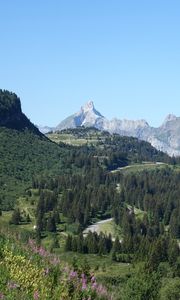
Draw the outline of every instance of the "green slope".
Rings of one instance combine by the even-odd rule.
[[[0,158],[1,156],[0,165],[0,198],[3,204],[3,208],[8,208],[9,204],[14,202],[15,198],[20,195],[29,184],[31,186],[33,176],[37,176],[39,174],[55,174],[60,173],[62,165],[63,154],[65,150],[62,149],[45,138],[37,135],[30,131],[26,129],[23,133],[16,130],[4,128],[0,127]]]
[[[63,156],[67,152],[63,148],[52,142],[39,132],[39,131],[28,119],[21,111],[20,101],[16,95],[7,91],[0,90],[0,115],[1,119],[0,124],[0,195],[0,201],[3,209],[8,209],[12,207],[16,198],[23,193],[26,188],[31,185],[33,176],[37,176],[39,174],[44,174],[48,173],[55,174],[59,173],[61,169]]]
[[[68,134],[70,139],[77,139],[77,141],[84,140],[88,140],[88,144],[85,148],[81,147],[77,148],[60,143],[60,145],[51,141],[41,133],[39,131],[22,112],[20,100],[16,94],[6,91],[0,90],[0,182],[0,203],[3,209],[8,209],[12,208],[16,199],[23,194],[26,189],[31,186],[33,177],[44,174],[51,175],[60,174],[60,172],[66,172],[72,165],[79,169],[79,171],[82,175],[82,168],[88,159],[98,157],[97,163],[103,164],[105,168],[114,169],[124,166],[133,162],[142,162],[143,160],[152,161],[162,161],[167,162],[170,158],[166,155],[156,150],[148,143],[129,137],[121,137],[117,135],[112,136],[106,132],[102,133],[95,129],[78,129],[62,132]],[[57,136],[57,141],[61,139],[61,132]],[[48,137],[53,139],[53,135],[49,135]]]

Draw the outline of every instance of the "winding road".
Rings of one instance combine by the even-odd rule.
[[[100,225],[103,224],[110,222],[114,219],[112,218],[108,218],[110,219],[103,220],[93,224],[87,227],[83,232],[84,235],[88,234],[89,230],[91,232],[95,232],[100,233],[101,229],[100,231]]]

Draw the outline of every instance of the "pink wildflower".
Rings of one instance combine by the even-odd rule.
[[[83,282],[82,285],[82,290],[86,290],[87,289],[87,285],[86,282]]]
[[[9,289],[15,289],[19,287],[19,285],[13,282],[8,282],[7,286],[8,286]]]
[[[70,273],[70,277],[69,275],[70,279],[72,279],[77,277],[77,272],[75,271],[71,271]]]
[[[33,296],[34,300],[38,300],[39,298],[39,292],[37,291],[35,291]]]
[[[85,274],[82,274],[81,276],[82,280],[81,278],[82,286],[82,290],[88,289],[87,288],[87,280]]]
[[[97,287],[97,282],[93,282],[92,287],[92,289],[96,289]]]
[[[96,288],[96,290],[100,295],[105,296],[107,295],[107,291],[106,288],[101,285],[98,285]]]
[[[95,282],[96,281],[96,277],[94,276],[91,277],[91,282]]]

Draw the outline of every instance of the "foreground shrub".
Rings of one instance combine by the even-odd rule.
[[[25,246],[9,242],[4,243],[3,248],[1,245],[0,270],[0,299],[6,299],[11,300],[16,299],[31,300],[29,299],[40,300],[81,300],[110,299],[106,290],[103,286],[98,284],[93,274],[85,274],[79,271],[75,271],[68,266],[60,262],[59,258],[55,255],[49,252],[42,247],[38,247],[34,241],[29,239],[29,243]]]

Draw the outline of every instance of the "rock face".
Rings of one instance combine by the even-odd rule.
[[[108,120],[103,116],[96,110],[92,101],[88,101],[85,105],[81,107],[80,111],[70,116],[60,123],[57,127],[52,130],[56,131],[61,130],[69,128],[75,128],[81,126],[90,127],[94,127],[100,130],[104,130],[112,133],[116,133],[125,136],[132,136],[149,142],[157,149],[167,153],[171,156],[180,156],[180,117],[170,114],[166,117],[163,123],[160,127],[156,128],[152,127],[144,120],[125,120],[116,119]]]
[[[151,139],[155,139],[151,142],[153,146],[158,147],[158,149],[168,153],[172,156],[172,155],[176,156],[180,156],[180,117],[177,117],[173,115],[168,115],[164,122],[163,123],[159,128],[155,128],[154,130],[154,134],[153,136],[148,138],[148,142]]]
[[[90,101],[85,104],[85,105],[81,107],[80,111],[70,116],[61,122],[55,129],[57,132],[57,130],[61,130],[69,128],[75,128],[81,126],[89,127],[92,126],[97,128],[102,129],[100,124],[102,123],[105,118],[94,108],[94,105],[92,101]]]

